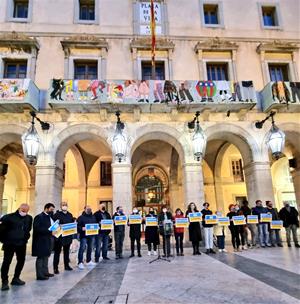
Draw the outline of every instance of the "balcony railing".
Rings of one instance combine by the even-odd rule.
[[[0,112],[23,112],[24,109],[34,110],[38,110],[39,106],[39,90],[31,79],[0,79]]]
[[[284,111],[292,112],[300,110],[300,82],[285,82],[280,81],[276,82],[271,82],[267,84],[261,93],[262,101],[262,110],[267,112],[273,109],[276,109]]]
[[[154,80],[145,81],[129,80],[72,80],[53,79],[51,82],[51,87],[48,92],[48,103],[54,108],[63,108],[72,112],[81,111],[90,112],[99,111],[99,107],[103,108],[112,109],[112,104],[120,108],[124,107],[129,110],[139,105],[143,111],[167,111],[172,108],[177,107],[178,110],[187,111],[191,108],[196,108],[211,109],[214,111],[238,111],[242,109],[251,109],[257,103],[256,94],[252,81],[241,81],[236,83],[229,81],[194,81],[188,80],[182,81]]]

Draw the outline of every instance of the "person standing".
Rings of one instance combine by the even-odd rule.
[[[102,256],[103,260],[109,260],[108,255],[107,257],[108,252],[109,236],[111,230],[101,230],[101,220],[111,219],[111,216],[106,209],[105,204],[101,203],[99,206],[99,210],[98,211],[94,213],[95,218],[100,227],[98,236],[95,236],[95,248],[96,246],[95,255],[95,262],[98,263],[100,258],[100,252],[102,252]]]
[[[176,250],[177,256],[184,256],[183,249],[183,248],[184,228],[176,227],[176,222],[174,232],[175,232]],[[184,215],[181,209],[179,208],[177,208],[175,212],[174,220],[175,222],[177,218],[184,218]]]
[[[64,267],[66,271],[72,271],[73,269],[69,266],[70,260],[69,255],[70,251],[70,247],[73,239],[72,235],[68,236],[64,237],[60,236],[59,238],[55,238],[54,245],[54,253],[53,264],[54,272],[55,274],[59,274],[59,270],[58,268],[61,251],[63,247],[64,263]],[[74,221],[73,215],[69,212],[68,211],[68,205],[66,202],[62,202],[61,205],[61,210],[57,210],[53,217],[53,221],[59,220],[59,224],[62,225],[67,224],[75,222]]]
[[[1,271],[2,286],[1,290],[9,290],[8,280],[8,276],[9,268],[13,258],[14,254],[16,254],[17,263],[15,269],[14,275],[10,285],[16,285],[18,286],[26,284],[20,278],[21,273],[24,266],[26,254],[26,247],[28,240],[30,237],[30,233],[32,226],[32,217],[28,215],[29,209],[29,204],[21,204],[17,211],[13,213],[5,215],[0,219],[0,240],[3,244],[2,250],[4,251],[4,256]]]
[[[291,231],[293,235],[293,240],[295,244],[295,247],[300,248],[300,246],[298,242],[297,233],[297,229],[299,226],[299,220],[298,216],[299,216],[298,212],[295,207],[290,206],[288,202],[284,202],[284,207],[280,210],[279,214],[279,218],[283,221],[283,225],[285,228],[286,232],[286,236],[288,247],[291,247]]]
[[[269,223],[268,227],[269,229],[270,239],[272,247],[276,247],[275,246],[276,243],[278,247],[283,247],[280,233],[280,229],[271,229],[271,225]],[[271,201],[266,201],[266,205],[267,211],[268,213],[272,214],[272,221],[279,220],[279,216],[278,212],[276,208],[273,208],[273,205]]]
[[[201,253],[199,249],[200,243],[201,240],[202,242],[202,238],[201,231],[200,222],[190,222],[189,227],[189,239],[191,243],[192,241],[193,251],[193,255],[201,255]],[[199,212],[196,206],[192,201],[188,206],[188,208],[186,212],[186,217],[188,217],[189,213],[192,213]]]
[[[128,221],[129,227],[130,225],[129,234],[131,242],[131,253],[130,257],[134,257],[136,255],[134,254],[135,248],[135,242],[137,243],[137,247],[138,257],[142,257],[141,252],[141,241],[140,243],[141,235],[141,224],[130,224]],[[133,215],[139,215],[139,211],[137,208],[133,208],[132,216]]]
[[[234,225],[233,218],[233,216],[237,216],[238,215],[234,204],[230,204],[229,207],[229,213],[227,213],[227,217],[229,217],[230,221],[229,229],[231,233],[231,239],[234,250],[236,252],[240,251],[240,242],[238,225]]]
[[[123,246],[125,235],[125,225],[114,225],[114,229],[115,245],[115,249],[116,259],[122,259],[123,257]],[[123,212],[123,208],[122,206],[118,206],[116,209],[116,211],[113,216],[113,220],[116,216],[121,216],[125,215]]]
[[[150,254],[157,255],[157,245],[159,245],[159,241],[158,226],[146,226],[145,231],[145,243],[147,244],[148,248],[148,256],[152,255]],[[149,213],[145,216],[148,217],[153,217],[157,218],[157,216],[155,213],[154,209],[151,207],[149,209]],[[153,250],[152,252],[152,248],[153,246]]]
[[[84,209],[82,215],[78,217],[77,224],[78,231],[80,240],[80,244],[78,254],[78,268],[82,270],[83,269],[85,268],[83,258],[84,253],[85,249],[87,250],[86,257],[86,265],[89,266],[93,266],[97,265],[91,260],[92,248],[93,250],[94,235],[86,235],[86,230],[85,225],[88,224],[96,224],[96,219],[92,212],[91,206],[87,205]]]
[[[256,224],[252,224],[246,223],[245,227],[244,228],[244,238],[246,243],[249,248],[252,248],[256,246],[257,230]],[[240,209],[241,214],[245,215],[246,220],[248,215],[251,215],[251,209],[249,208],[249,204],[247,200],[244,200]],[[250,243],[249,235],[249,231],[251,235],[251,241]]]
[[[52,232],[48,230],[54,222],[52,218],[55,207],[53,203],[47,203],[44,207],[44,211],[36,216],[35,217],[33,223],[33,229],[32,252],[32,256],[37,257],[36,262],[36,280],[48,280],[49,278],[54,276],[54,274],[49,273],[48,265],[48,261],[52,251],[53,247],[53,239]]]
[[[205,221],[205,216],[207,215],[211,215],[213,214],[211,210],[209,210],[209,203],[207,202],[206,201],[203,205],[204,208],[203,208],[201,212],[202,214],[202,225],[204,229],[205,238],[205,242],[206,254],[212,253],[215,254],[215,252],[213,249],[213,224],[207,224]]]
[[[164,254],[163,257],[171,257],[171,244],[172,226],[172,216],[171,212],[169,212],[166,205],[165,204],[162,208],[162,212],[159,214],[158,221],[159,226],[160,230],[160,234],[162,235],[163,239],[163,250]]]
[[[246,226],[246,225],[238,225],[238,233],[239,233],[242,246],[242,250],[248,250],[245,236]],[[236,213],[237,211],[238,216],[245,216],[243,212],[240,208],[238,201],[235,205]]]
[[[225,227],[223,226],[218,225],[214,225],[214,235],[216,236],[217,240],[218,251],[221,252],[227,252],[227,250],[225,248]],[[223,216],[222,215],[222,213],[217,211],[216,214],[219,217]]]

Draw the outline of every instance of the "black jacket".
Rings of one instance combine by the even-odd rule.
[[[247,206],[242,206],[240,209],[241,213],[242,211],[242,215],[243,215],[247,218],[248,215],[251,215],[251,209]]]
[[[54,221],[59,220],[59,224],[62,225],[67,224],[75,222],[74,221],[73,215],[69,212],[64,213],[63,211],[59,211],[59,210],[54,214],[53,219]],[[68,245],[72,243],[73,236],[71,235],[69,236],[64,237],[60,236],[57,240],[57,238],[55,238],[55,241],[61,242],[62,245]]]
[[[114,223],[114,233],[125,233],[125,225],[115,225]],[[117,216],[122,216],[126,214],[122,213],[119,213],[115,212],[112,218],[114,219]]]
[[[280,210],[279,215],[280,218],[283,222],[283,226],[286,227],[290,226],[291,225],[295,225],[298,227],[299,227],[299,223],[298,212],[294,207],[290,207],[290,211],[285,207]]]
[[[41,257],[45,257],[50,256],[52,250],[53,244],[53,238],[52,234],[53,233],[48,230],[51,225],[51,223],[50,216],[42,212],[35,217],[33,223],[33,232],[32,251],[32,255],[34,256]]]
[[[0,227],[0,240],[4,245],[8,245],[21,246],[25,245],[30,237],[30,232],[32,228],[32,216],[28,215],[22,217],[17,209],[16,212],[9,214],[3,216],[0,221],[1,222]]]
[[[203,241],[202,240],[202,236],[200,222],[190,222],[189,225],[189,239],[192,243],[197,242]],[[193,213],[192,212],[191,210],[187,210],[186,213],[186,217],[188,217],[189,213]],[[198,210],[194,210],[193,212],[199,212]]]
[[[267,213],[271,213],[272,215],[272,220],[279,220],[279,216],[278,212],[276,208],[270,208],[272,209],[266,208]]]
[[[103,211],[98,211],[94,213],[95,219],[96,217],[96,222],[99,223],[100,228],[99,233],[100,234],[106,234],[106,235],[110,234],[111,230],[103,230],[102,232],[101,227],[101,220],[107,219],[111,219],[111,215],[106,211],[102,212]]]
[[[213,214],[211,210],[202,209],[201,214],[202,212],[202,220],[203,218],[202,222],[202,226],[205,228],[213,227],[213,224],[206,224],[205,219],[205,215],[211,215]]]
[[[129,220],[128,223],[128,224],[130,228],[129,229],[129,237],[132,239],[140,239],[141,237],[141,224],[129,224]],[[133,215],[137,215],[139,214],[133,213],[131,214]]]
[[[80,238],[80,239],[85,238],[90,238],[94,236],[87,236],[85,235],[85,231],[82,230],[83,226],[84,228],[86,224],[96,224],[97,222],[95,216],[91,213],[92,214],[88,214],[84,212],[83,212],[81,216],[78,217],[77,224],[78,231]]]
[[[146,226],[145,231],[145,242],[146,244],[150,244],[152,243],[156,245],[160,244],[159,243],[158,226]],[[157,219],[157,215],[153,214],[149,214],[145,216],[148,217],[156,217]]]
[[[165,231],[164,222],[165,218],[165,214],[162,212],[161,212],[158,217],[158,219],[159,231],[161,235],[170,234],[170,231],[168,232]],[[166,213],[167,219],[172,221],[173,224],[172,218],[172,214],[171,213],[167,211]]]

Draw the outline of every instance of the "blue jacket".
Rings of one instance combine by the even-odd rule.
[[[267,208],[260,206],[262,207],[255,206],[257,207],[252,208],[252,214],[254,215],[258,215],[258,219],[260,220],[260,215],[263,213],[268,213],[268,212]],[[264,223],[259,223],[262,224]]]

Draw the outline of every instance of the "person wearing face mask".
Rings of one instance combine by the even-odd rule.
[[[213,249],[213,226],[215,226],[211,224],[207,224],[205,221],[205,216],[207,215],[211,215],[213,214],[211,210],[209,210],[209,203],[205,202],[203,205],[204,208],[203,208],[201,212],[203,216],[202,226],[203,226],[205,237],[205,242],[206,254],[212,253],[215,254],[215,252]]]
[[[115,243],[115,247],[116,259],[122,259],[123,257],[123,244],[125,236],[125,226],[123,225],[114,225],[114,231]],[[124,215],[122,206],[118,206],[116,209],[116,211],[113,216],[113,220],[115,217],[116,216],[120,216]]]
[[[166,206],[163,206],[162,211],[159,215],[158,218],[158,222],[160,230],[160,233],[163,237],[163,250],[164,254],[163,257],[171,257],[171,245],[172,225],[172,216],[171,212],[169,212]]]
[[[142,257],[141,252],[141,241],[140,243],[141,235],[141,224],[130,224],[128,221],[129,227],[130,225],[129,234],[131,242],[131,253],[130,257],[134,257],[135,256],[134,252],[135,246],[135,242],[137,243],[137,247],[138,257]],[[133,208],[132,216],[133,215],[137,215],[139,214],[139,210],[137,208]]]
[[[242,246],[242,250],[246,250],[248,249],[246,241],[245,234],[246,225],[238,225],[238,233],[239,233]],[[239,216],[244,215],[246,219],[246,217],[243,213],[243,212],[240,207],[239,203],[237,202],[235,206],[235,208],[236,212]]]
[[[279,217],[283,222],[283,227],[285,228],[286,232],[286,236],[288,247],[291,247],[291,231],[293,235],[293,240],[295,244],[295,247],[300,248],[300,246],[298,242],[297,232],[297,228],[299,228],[299,220],[298,216],[299,216],[298,212],[295,207],[290,206],[288,202],[284,202],[284,206],[279,212]]]
[[[13,213],[5,215],[1,218],[0,222],[0,240],[3,244],[2,250],[4,251],[4,256],[1,271],[2,286],[2,290],[9,290],[8,280],[8,276],[9,268],[13,258],[14,254],[16,254],[17,263],[15,269],[14,276],[11,282],[12,285],[23,285],[26,283],[20,279],[20,275],[22,271],[25,262],[26,252],[26,245],[30,237],[30,233],[32,226],[32,217],[28,215],[29,209],[29,204],[21,204],[17,211]]]
[[[58,268],[61,251],[63,247],[64,261],[64,267],[66,271],[69,271],[74,270],[69,266],[70,261],[69,256],[70,248],[73,238],[72,234],[71,236],[66,236],[64,237],[60,236],[59,238],[55,238],[54,247],[54,253],[53,264],[54,272],[55,274],[59,274],[59,270]],[[70,223],[73,223],[74,221],[72,214],[68,211],[68,205],[66,202],[62,202],[61,205],[61,210],[57,210],[53,217],[53,221],[59,220],[59,224],[62,225]]]
[[[175,224],[175,228],[174,231],[175,233],[176,249],[177,256],[184,256],[183,249],[183,248],[184,228],[178,227],[177,228]],[[175,212],[174,221],[175,223],[176,219],[177,218],[184,218],[184,215],[181,209],[179,208],[177,208]]]
[[[94,239],[94,235],[86,235],[85,230],[86,230],[85,225],[88,224],[97,224],[96,219],[92,212],[91,206],[87,205],[86,205],[83,212],[81,216],[78,217],[77,224],[78,234],[79,232],[80,244],[78,254],[78,268],[81,270],[85,268],[84,263],[83,254],[84,256],[84,251],[87,250],[86,257],[86,265],[89,266],[94,266],[96,265],[91,259],[92,252]]]
[[[233,218],[233,216],[238,216],[238,214],[236,211],[235,205],[234,204],[230,204],[229,207],[229,213],[227,213],[227,218],[228,216],[230,220],[230,224],[229,229],[231,233],[231,239],[232,245],[234,249],[234,252],[236,252],[240,251],[240,243],[239,230],[238,225],[234,225]]]
[[[147,244],[148,248],[148,256],[150,256],[152,254],[156,256],[157,254],[157,245],[159,245],[159,241],[158,226],[146,226],[145,231],[145,243]],[[157,217],[153,208],[151,206],[149,209],[149,213],[145,216],[148,217]],[[153,247],[153,252],[152,250]]]
[[[44,207],[44,211],[36,216],[35,217],[33,223],[33,229],[32,252],[32,256],[37,257],[36,262],[36,280],[48,280],[49,278],[54,276],[54,274],[49,273],[48,264],[48,260],[51,254],[53,247],[53,239],[52,232],[48,230],[54,222],[52,218],[55,207],[53,203],[47,203]]]

